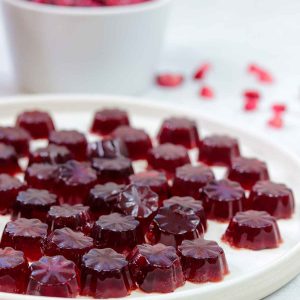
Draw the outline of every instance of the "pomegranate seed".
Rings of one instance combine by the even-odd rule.
[[[197,80],[199,79],[203,79],[208,71],[210,70],[211,66],[210,64],[206,63],[202,65],[196,70],[196,71],[194,75],[194,79]]]
[[[275,113],[275,116],[274,116],[268,121],[268,125],[273,128],[278,129],[282,128],[283,126],[283,120],[281,116],[276,114]]]
[[[156,79],[157,84],[163,87],[175,87],[179,86],[183,83],[184,79],[182,75],[173,73],[166,73],[164,74],[158,75]]]
[[[258,102],[255,98],[255,100],[250,99],[252,100],[247,100],[244,106],[244,110],[247,111],[253,111],[257,109],[257,102]]]
[[[272,111],[273,109],[274,113],[280,114],[286,111],[287,110],[287,106],[284,104],[277,103],[272,106]]]
[[[203,86],[200,90],[200,96],[203,98],[210,99],[214,97],[214,92],[212,88],[207,86]]]
[[[261,67],[255,64],[250,64],[248,67],[248,72],[253,74],[257,76],[258,80],[261,82],[267,83],[271,83],[273,82],[273,78],[271,74],[267,71]]]
[[[245,90],[244,94],[243,94],[245,99],[248,100],[259,100],[260,98],[260,93],[258,91],[254,90]]]

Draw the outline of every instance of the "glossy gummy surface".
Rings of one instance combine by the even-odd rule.
[[[1,143],[0,144],[0,159],[1,173],[6,173],[11,175],[15,175],[17,173],[21,171],[21,169],[19,165],[18,160],[17,154],[13,146],[8,145]]]

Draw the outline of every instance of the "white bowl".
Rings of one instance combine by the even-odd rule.
[[[60,93],[78,92],[97,93],[95,92],[134,94],[143,91],[153,79],[154,69],[158,59],[164,36],[169,7],[172,0],[155,0],[141,4],[115,7],[96,7],[86,8],[53,6],[33,3],[26,0],[3,0],[4,17],[13,65],[17,82],[21,90],[27,92]]]

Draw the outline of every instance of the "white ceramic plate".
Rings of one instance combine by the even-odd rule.
[[[209,228],[205,238],[217,240],[225,251],[231,273],[221,283],[196,284],[186,283],[184,287],[180,288],[173,293],[167,294],[147,294],[140,292],[134,292],[127,299],[134,299],[141,298],[149,300],[193,299],[210,300],[227,299],[236,300],[260,299],[281,287],[300,272],[300,209],[300,160],[285,149],[279,147],[257,136],[253,136],[238,128],[232,128],[223,123],[202,117],[200,113],[191,108],[173,107],[169,105],[155,104],[144,99],[106,96],[75,96],[33,96],[3,99],[0,103],[0,124],[8,125],[14,123],[16,115],[22,111],[34,108],[39,108],[49,111],[52,115],[58,128],[73,128],[87,132],[93,117],[94,111],[102,107],[121,107],[129,111],[133,126],[145,128],[151,135],[155,135],[163,119],[171,115],[184,115],[194,119],[199,123],[200,133],[204,135],[211,132],[225,133],[239,138],[242,146],[242,153],[246,156],[254,156],[267,161],[270,171],[272,180],[286,183],[293,189],[297,202],[295,216],[290,220],[278,221],[284,242],[278,249],[260,251],[240,250],[234,250],[219,240],[227,225],[209,221]],[[0,299],[37,299],[36,297],[20,295],[0,293]],[[8,218],[1,217],[0,222],[2,229]],[[216,170],[219,177],[223,170]]]

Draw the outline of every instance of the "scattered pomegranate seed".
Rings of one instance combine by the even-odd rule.
[[[251,100],[250,102],[249,100],[247,101],[246,102],[244,106],[244,110],[247,111],[252,111],[256,110],[258,105],[256,99],[255,101]]]
[[[206,64],[201,65],[196,71],[194,75],[194,79],[196,80],[203,79],[208,71],[211,69],[211,65],[208,63],[204,63]]]
[[[245,90],[244,94],[243,94],[245,99],[247,100],[251,100],[249,99],[254,100],[254,99],[256,100],[260,100],[260,93],[258,91],[254,90]]]
[[[175,87],[179,86],[183,83],[184,79],[184,78],[182,75],[173,73],[166,73],[157,76],[156,79],[157,84],[163,87]]]
[[[275,113],[275,117],[274,115],[268,122],[268,125],[273,128],[278,129],[282,128],[284,124],[283,125],[283,120],[281,116],[276,114]]]
[[[284,104],[277,103],[273,105],[272,108],[272,109],[274,113],[281,114],[287,110],[287,106]]]
[[[259,66],[255,64],[250,64],[248,67],[248,72],[253,74],[257,76],[257,79],[261,82],[267,83],[271,83],[273,82],[273,78],[271,74],[266,70]]]
[[[211,99],[214,97],[214,92],[212,88],[207,86],[203,86],[200,90],[200,93],[199,93],[202,98]]]

